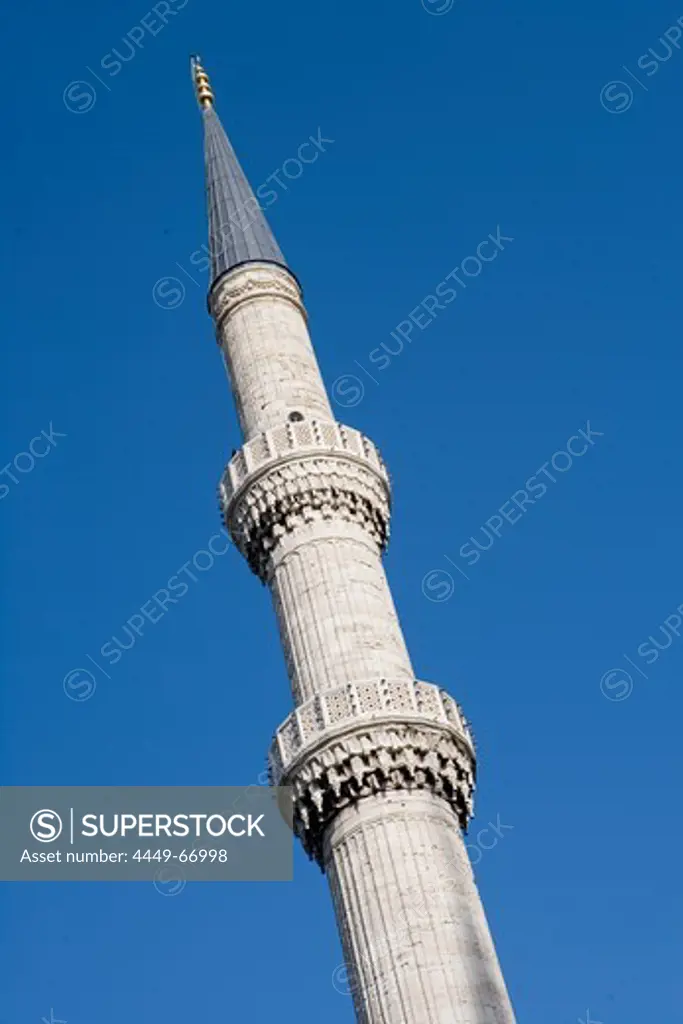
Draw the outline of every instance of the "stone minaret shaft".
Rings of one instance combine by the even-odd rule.
[[[462,837],[471,812],[476,760],[472,740],[459,705],[438,686],[416,679],[381,561],[389,531],[390,491],[386,469],[374,444],[358,431],[335,420],[310,341],[301,290],[272,235],[215,112],[211,87],[197,58],[193,58],[193,77],[204,120],[212,279],[208,302],[239,413],[245,443],[227,465],[220,487],[223,515],[235,544],[272,595],[296,709],[278,729],[269,755],[272,782],[293,787],[295,833],[328,877],[346,960],[334,982],[351,993],[360,1024],[513,1024],[514,1018]]]

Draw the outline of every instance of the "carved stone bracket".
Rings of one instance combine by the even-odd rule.
[[[359,432],[334,422],[312,420],[286,424],[252,439],[230,461],[223,476],[219,490],[222,512],[230,534],[252,569],[262,580],[266,580],[269,555],[281,536],[306,523],[337,518],[361,524],[370,534],[380,550],[384,550],[388,540],[390,512],[390,492],[386,470],[375,446]]]
[[[268,759],[272,784],[292,786],[294,802],[294,830],[309,856],[323,866],[323,835],[338,812],[365,797],[390,790],[427,789],[448,801],[464,831],[472,814],[476,767],[474,747],[467,723],[455,701],[431,683],[401,680],[378,680],[350,685],[317,695],[295,711],[278,730]],[[341,714],[340,694],[348,695],[348,711]],[[379,703],[379,707],[363,712],[363,703]],[[337,707],[337,721],[330,725],[332,708]]]

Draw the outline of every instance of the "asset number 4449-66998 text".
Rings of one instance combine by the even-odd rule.
[[[228,853],[226,849],[200,849],[182,850],[177,854],[168,849],[158,850],[148,850],[137,850],[133,855],[132,859],[139,862],[146,861],[168,862],[173,859],[180,863],[197,863],[212,862],[227,863]]]

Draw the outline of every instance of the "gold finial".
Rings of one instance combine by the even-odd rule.
[[[198,102],[202,110],[212,107],[214,102],[214,95],[209,83],[209,79],[207,74],[201,64],[199,55],[191,55],[191,71]]]

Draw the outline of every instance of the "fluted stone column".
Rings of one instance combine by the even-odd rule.
[[[412,679],[413,671],[380,557],[366,530],[358,524],[332,520],[308,524],[282,540],[273,553],[268,577],[288,668],[295,702],[302,703],[317,692],[333,688],[352,680],[388,675]]]
[[[341,811],[326,830],[324,842],[324,864],[330,883],[349,972],[348,982],[360,1024],[391,1024],[417,1022],[428,1024],[509,1024],[514,1020],[465,847],[447,803],[426,789],[374,794]]]
[[[456,702],[436,685],[416,680],[381,560],[389,533],[390,491],[387,471],[373,443],[355,430],[334,420],[310,341],[299,286],[287,269],[274,263],[251,260],[220,276],[208,298],[247,443],[229,462],[219,488],[227,529],[254,572],[271,591],[296,708],[277,731],[269,757],[272,781],[294,788],[294,828],[306,851],[328,875],[360,1024],[514,1024],[514,1018],[462,838],[472,809],[476,757],[468,726]]]

